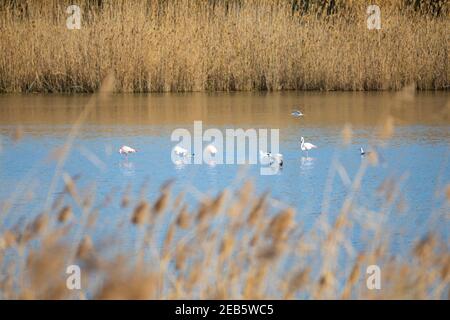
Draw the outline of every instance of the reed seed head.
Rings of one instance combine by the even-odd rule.
[[[141,201],[135,209],[133,213],[132,219],[132,223],[136,225],[140,225],[144,224],[148,221],[150,212],[150,208],[149,204],[145,201]]]
[[[72,210],[70,206],[64,206],[60,211],[58,215],[58,221],[61,223],[63,223],[69,220],[72,216]]]

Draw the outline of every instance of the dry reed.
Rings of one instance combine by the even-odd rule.
[[[116,74],[115,90],[121,92],[207,91],[316,89],[323,90],[375,90],[398,89],[415,81],[417,89],[448,89],[450,84],[449,49],[450,10],[447,2],[385,0],[376,2],[381,8],[382,30],[368,30],[366,10],[371,1],[353,1],[273,0],[219,1],[215,0],[133,1],[99,1],[79,1],[82,11],[82,30],[67,30],[65,7],[60,1],[41,1],[15,0],[0,2],[0,92],[92,92],[99,88],[102,79],[111,68]]]
[[[432,233],[412,243],[408,251],[395,257],[384,247],[389,238],[389,227],[382,222],[371,225],[365,209],[353,197],[352,204],[336,210],[337,217],[319,228],[305,233],[298,223],[296,211],[290,208],[280,210],[267,193],[256,196],[248,183],[235,192],[226,191],[211,199],[205,199],[194,212],[187,212],[187,203],[179,199],[180,204],[165,199],[171,199],[169,190],[164,188],[152,206],[150,200],[139,200],[133,209],[121,208],[133,217],[125,227],[119,224],[111,230],[115,235],[125,230],[133,239],[134,229],[139,246],[132,253],[122,241],[93,240],[95,225],[85,225],[81,231],[83,235],[78,244],[70,231],[79,227],[75,224],[61,223],[81,219],[79,212],[88,216],[98,209],[77,205],[56,206],[48,214],[40,214],[23,230],[2,228],[0,240],[0,268],[2,276],[0,283],[0,297],[4,299],[70,299],[74,298],[113,299],[219,298],[223,299],[306,298],[326,299],[383,298],[445,299],[450,279],[450,258],[448,244],[437,234]],[[380,228],[384,231],[376,235],[362,253],[348,248],[347,238],[357,227],[368,231]],[[383,270],[383,290],[372,292],[365,287],[365,268],[371,264],[378,264]],[[74,263],[82,267],[83,289],[74,292],[66,288],[66,266]],[[382,216],[395,204],[397,180],[390,179],[379,188],[391,196],[375,215]],[[68,200],[74,197],[66,187],[65,196]],[[162,238],[147,234],[163,231]],[[71,260],[71,247],[76,248],[76,256]],[[88,282],[99,277],[104,280]],[[194,217],[199,219],[191,226]],[[116,205],[120,207],[121,197]],[[16,267],[25,264],[23,269]]]

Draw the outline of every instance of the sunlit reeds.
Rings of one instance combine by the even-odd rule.
[[[421,1],[377,1],[381,9],[382,30],[368,30],[366,10],[371,1],[292,1],[288,0],[206,1],[181,0],[171,1],[101,1],[101,5],[81,1],[82,15],[82,30],[67,30],[65,8],[60,1],[38,1],[18,0],[0,3],[0,92],[92,92],[99,88],[101,80],[112,68],[117,78],[114,89],[121,92],[188,91],[221,90],[287,90],[291,89],[348,90],[375,90],[398,89],[414,81],[418,89],[448,89],[450,84],[448,31],[450,27],[448,3]]]

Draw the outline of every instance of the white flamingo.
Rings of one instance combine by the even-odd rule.
[[[271,165],[275,163],[279,166],[282,167],[283,165],[283,155],[279,153],[273,155],[273,153],[260,151],[260,160],[261,164],[266,165]]]
[[[302,151],[306,151],[307,152],[307,156],[308,156],[308,152],[309,150],[317,148],[317,146],[311,143],[306,142],[304,141],[304,137],[301,137],[301,149]]]
[[[188,152],[187,149],[184,148],[178,145],[173,148],[173,152],[178,156],[183,157],[187,156]]]
[[[272,155],[272,158],[273,160],[271,164],[273,163],[277,163],[279,167],[282,167],[283,165],[283,155],[279,153]]]
[[[213,156],[218,152],[217,148],[212,144],[210,144],[204,149],[208,152]]]
[[[137,150],[128,146],[124,145],[119,149],[119,153],[121,154],[125,154],[126,157],[128,157],[128,154],[132,153],[136,153],[137,151]]]
[[[260,160],[261,164],[266,165],[271,163],[272,156],[270,152],[264,152],[260,150]]]

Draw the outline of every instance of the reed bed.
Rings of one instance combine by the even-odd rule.
[[[381,11],[381,30],[368,30],[366,10],[371,1],[290,1],[278,0],[202,1],[184,0],[162,1],[79,1],[82,11],[81,30],[67,30],[66,25],[68,1],[44,1],[12,0],[0,2],[0,92],[93,92],[99,87],[101,80],[110,69],[114,69],[117,79],[115,92],[157,92],[266,90],[397,90],[414,81],[423,90],[448,89],[450,84],[449,45],[448,31],[450,27],[448,2],[443,1],[378,1]]]

